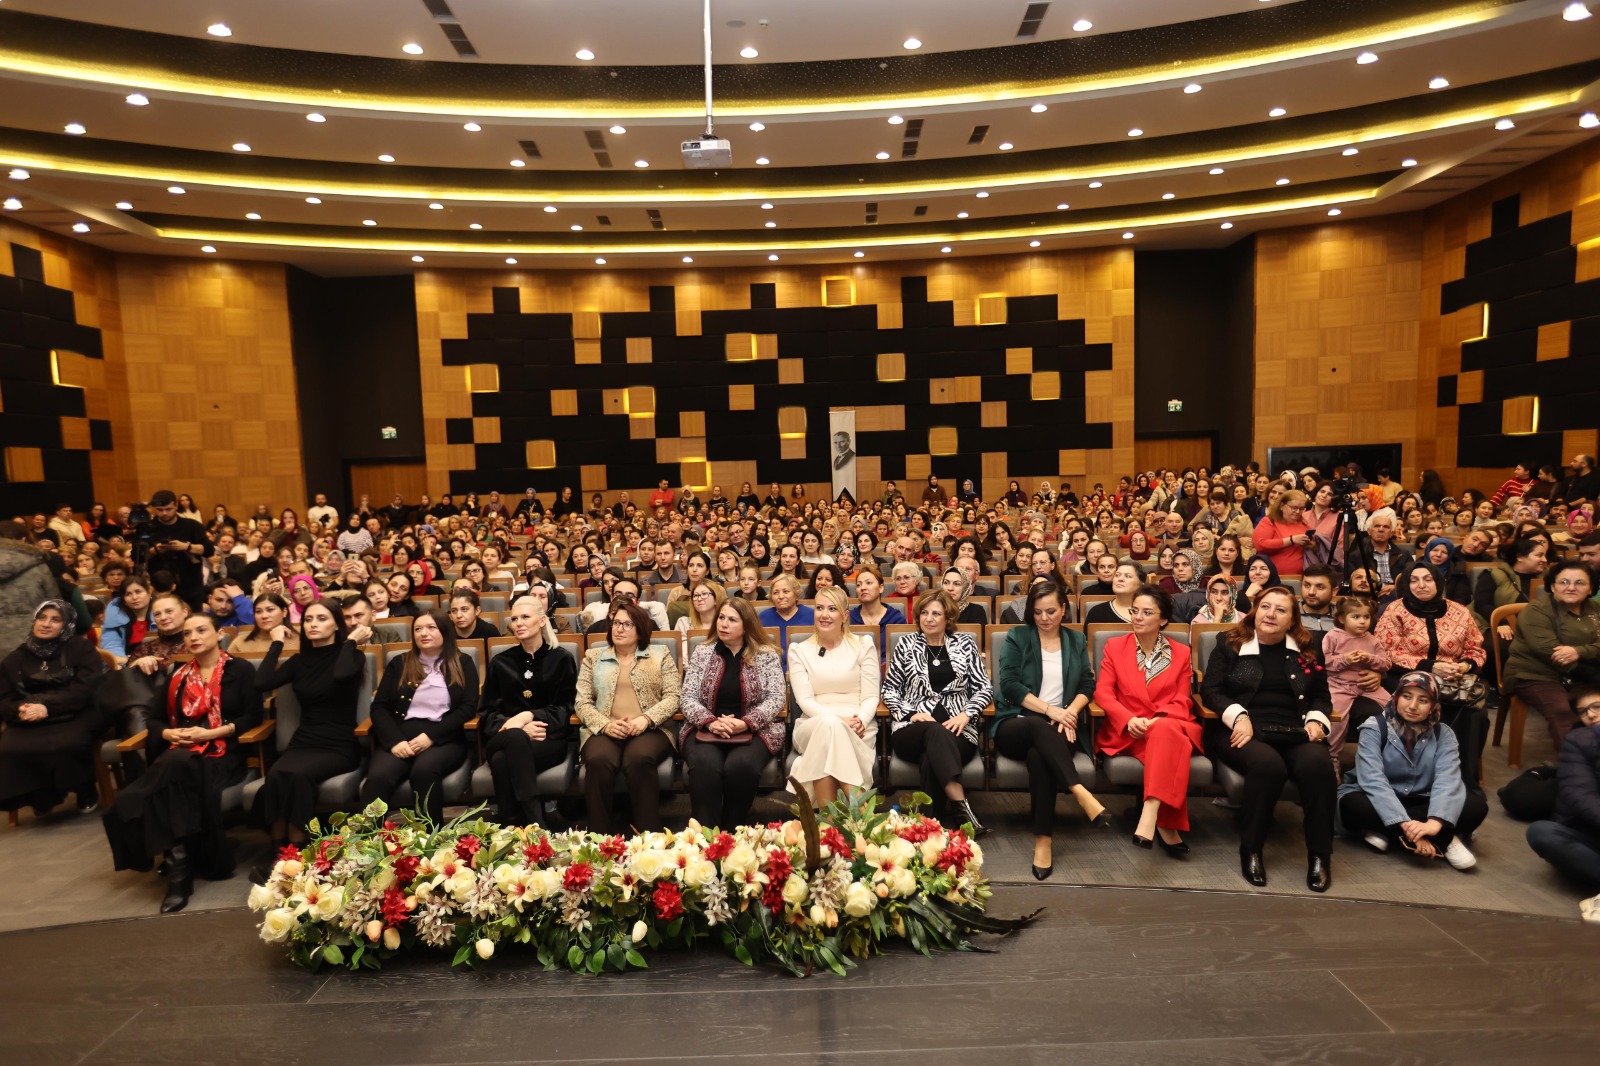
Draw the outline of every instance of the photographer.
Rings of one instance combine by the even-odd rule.
[[[160,490],[152,496],[149,505],[150,521],[141,524],[137,535],[149,546],[145,564],[148,571],[166,570],[172,573],[177,583],[177,592],[192,610],[199,610],[203,604],[203,586],[202,559],[212,551],[212,542],[197,520],[178,516],[177,496],[169,490]]]

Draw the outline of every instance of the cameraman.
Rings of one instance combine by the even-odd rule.
[[[149,506],[152,519],[145,529],[150,547],[145,567],[150,571],[167,570],[174,575],[178,595],[194,610],[200,610],[204,601],[204,585],[201,560],[212,551],[212,542],[199,522],[193,519],[178,516],[177,496],[170,490],[161,490],[152,495]]]

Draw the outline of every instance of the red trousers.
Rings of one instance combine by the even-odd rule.
[[[1144,737],[1132,740],[1119,754],[1135,757],[1144,765],[1144,797],[1160,800],[1157,822],[1158,827],[1181,831],[1190,829],[1187,802],[1191,755],[1200,750],[1197,726],[1166,717],[1156,717],[1152,722]]]

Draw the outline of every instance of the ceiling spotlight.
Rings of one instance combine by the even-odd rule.
[[[1579,126],[1583,128],[1594,128],[1600,125],[1600,116],[1593,112],[1586,112],[1579,119]]]
[[[167,192],[174,195],[182,195],[186,193],[186,189],[183,187],[178,185],[175,185],[167,187]]]
[[[1213,176],[1220,175],[1226,172],[1223,167],[1214,167],[1209,169],[1208,173]]]
[[[1097,180],[1089,183],[1087,188],[1094,189],[1098,189],[1103,187],[1103,182]]]
[[[1134,238],[1134,233],[1131,231],[1126,231],[1121,235],[1122,239],[1129,240]]]
[[[1190,83],[1184,87],[1183,92],[1186,94],[1193,94],[1201,92],[1203,90],[1203,86],[1198,83]]]
[[[215,254],[217,250],[213,245],[203,245],[200,249],[203,253],[210,254]]]
[[[760,205],[761,210],[772,210],[775,206],[769,202],[765,202]]]
[[[947,245],[940,248],[940,252],[946,254],[950,253],[952,251],[951,247]]]
[[[853,253],[854,258],[863,258],[865,255],[864,251],[858,250]]]
[[[604,257],[597,257],[594,261],[596,265],[606,265],[607,261]]]
[[[248,212],[245,217],[249,220],[255,221],[256,220],[261,220],[262,216],[257,212]]]
[[[1174,199],[1176,194],[1172,192],[1167,192],[1162,194],[1161,198],[1164,200],[1169,200]]]
[[[213,36],[226,38],[232,36],[233,30],[227,25],[221,22],[212,24],[207,27],[207,33]]]
[[[779,261],[779,255],[775,254],[769,254],[767,257],[768,261],[774,262]]]
[[[1135,127],[1128,130],[1128,137],[1138,137],[1143,135],[1144,131],[1140,128]]]
[[[1013,150],[1014,146],[1012,142],[1003,142],[998,145],[998,150],[1003,151]]]
[[[888,160],[890,157],[890,153],[886,151],[880,151],[875,154],[875,158],[879,160]]]
[[[86,233],[90,231],[90,227],[88,223],[79,221],[72,226],[72,231],[79,233]]]
[[[436,202],[432,202],[428,204],[429,209],[436,210],[443,210],[444,206],[442,203]]]
[[[692,264],[694,261],[692,257],[688,256],[682,257],[682,262],[686,264]]]
[[[922,45],[921,40],[915,37],[908,37],[903,43],[903,47],[907,50],[914,50],[919,49]]]
[[[146,106],[150,103],[148,97],[140,93],[131,93],[125,99],[126,103],[133,106]]]
[[[757,165],[765,166],[770,164],[770,159],[764,156],[760,156],[755,161]]]
[[[419,44],[414,42],[410,42],[402,46],[402,51],[411,55],[420,55],[424,53],[423,47]]]
[[[749,124],[749,130],[753,132],[761,132],[766,128],[764,123],[757,121]]]
[[[1093,23],[1087,19],[1079,19],[1072,24],[1072,30],[1079,32],[1086,32],[1093,28]]]
[[[518,261],[515,257],[507,257],[504,262],[508,265],[517,265]]]
[[[391,154],[384,153],[386,154],[380,154],[378,158],[380,162],[389,163],[395,162],[395,157]]]
[[[1429,81],[1428,86],[1431,89],[1436,90],[1448,88],[1450,83],[1447,79],[1441,76],[1436,76]]]
[[[1356,62],[1361,65],[1366,65],[1374,63],[1378,61],[1378,56],[1374,53],[1370,51],[1364,51],[1356,56]]]
[[[978,198],[988,198],[990,195],[988,191],[979,191],[974,195]]]
[[[595,54],[591,49],[584,48],[578,50],[575,54],[576,58],[582,61],[591,61],[595,58]]]
[[[134,205],[128,201],[119,201],[114,205],[116,209],[125,211],[133,209]]]
[[[326,117],[319,113],[313,112],[306,115],[307,120],[314,123],[322,123],[326,122]]]
[[[1231,222],[1224,222],[1220,224],[1220,228],[1224,230],[1229,230],[1233,228],[1234,224]]]
[[[740,50],[740,57],[748,59],[753,59],[759,57],[759,52],[754,46],[747,46]]]
[[[80,123],[75,122],[64,125],[64,132],[70,135],[82,135],[86,133],[86,127]]]
[[[314,205],[321,204],[322,200],[318,197],[313,196],[304,198],[306,203]]]
[[[1286,177],[1282,177],[1276,180],[1275,184],[1279,186],[1284,186],[1290,184],[1290,179]]]
[[[526,161],[522,159],[513,159],[509,161],[509,165],[513,167],[520,168],[526,166]]]
[[[1055,206],[1057,210],[1068,210],[1070,207],[1070,205],[1066,203],[1059,203]]]
[[[558,209],[553,205],[545,205],[542,210],[546,213],[556,213]]]
[[[476,122],[468,122],[463,124],[463,129],[468,132],[479,132],[482,130],[482,126]]]
[[[12,180],[28,180],[30,177],[30,172],[22,168],[14,168],[9,171],[9,178]]]
[[[0,206],[7,210],[18,210],[22,209],[23,205],[21,201],[14,197],[5,199]]]
[[[482,230],[483,228],[482,224],[477,222],[473,222],[468,225],[469,230]]]
[[[1418,165],[1418,161],[1416,159],[1408,157],[1401,162],[1402,167],[1414,167]]]
[[[584,227],[580,224],[573,224],[569,227],[573,232],[582,231]]]
[[[891,125],[899,125],[904,123],[904,118],[899,115],[892,115],[887,118],[887,123]]]
[[[627,131],[625,127],[620,125],[613,125],[608,131],[614,135],[624,135]]]
[[[419,255],[411,255],[411,261],[415,263],[421,263],[425,261],[423,256]]]
[[[1570,22],[1580,21],[1591,17],[1591,13],[1584,2],[1574,2],[1567,4],[1563,11],[1563,19]]]
[[[362,222],[363,225],[369,227],[373,227],[378,224],[376,220],[370,219],[364,219]]]
[[[965,219],[969,217],[969,213],[965,211],[961,211],[956,214],[956,219]]]
[[[1033,240],[1029,242],[1029,247],[1034,248],[1040,247],[1041,243],[1039,240]]]
[[[1508,118],[1504,118],[1497,121],[1494,128],[1501,131],[1507,131],[1515,128],[1515,122]]]
[[[1337,208],[1330,208],[1327,213],[1331,217],[1339,217],[1342,213],[1341,209]]]
[[[1036,103],[1030,107],[1030,111],[1036,114],[1048,111],[1048,105],[1041,103]]]
[[[1274,107],[1269,112],[1269,117],[1277,118],[1285,116],[1287,113],[1286,109],[1282,107]]]
[[[764,228],[777,228],[777,222],[769,220],[764,223]]]
[[[238,152],[249,152],[252,150],[250,145],[244,142],[236,142],[232,145],[232,149]]]
[[[643,159],[637,159],[633,165],[638,168],[646,168],[650,165],[648,161]]]
[[[1342,150],[1342,155],[1347,157],[1359,154],[1359,149],[1352,146]]]

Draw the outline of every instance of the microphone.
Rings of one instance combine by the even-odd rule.
[[[818,653],[819,657],[825,657],[827,651],[827,647],[819,647],[819,651]]]

